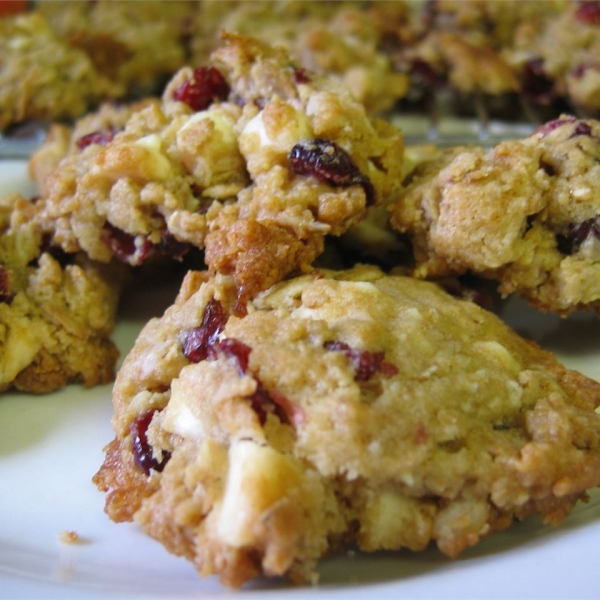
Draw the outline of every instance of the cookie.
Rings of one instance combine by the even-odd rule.
[[[328,79],[298,68],[283,49],[268,46],[253,38],[224,33],[223,45],[213,55],[213,65],[194,69],[186,66],[171,79],[161,99],[149,100],[143,108],[133,112],[121,131],[97,130],[94,141],[65,156],[49,173],[44,168],[44,193],[38,204],[37,222],[51,243],[70,253],[84,251],[93,259],[105,263],[116,257],[131,265],[140,265],[155,251],[179,256],[191,247],[204,249],[206,262],[213,271],[233,274],[242,300],[273,284],[296,270],[306,270],[322,251],[325,235],[339,235],[366,216],[369,207],[395,196],[400,187],[403,158],[402,134],[392,124],[368,117],[363,107],[344,89]]]
[[[600,8],[597,2],[567,2],[558,13],[549,12],[538,26],[525,22],[518,27],[512,44],[503,50],[503,56],[518,75],[523,93],[530,101],[538,105],[550,105],[565,100],[581,114],[589,116],[597,115],[600,108],[598,93],[600,86],[600,68],[597,57],[600,46]]]
[[[0,390],[14,389],[35,393],[52,392],[71,382],[81,383],[87,387],[113,381],[118,351],[110,338],[114,327],[122,278],[120,269],[92,263],[84,256],[57,256],[43,250],[42,237],[31,218],[32,204],[17,194],[0,198],[0,209],[2,229],[0,236]]]
[[[517,93],[518,89],[518,79],[514,71],[497,50],[487,44],[487,40],[472,39],[460,33],[433,30],[429,32],[421,39],[398,54],[396,60],[399,69],[407,73],[411,80],[414,94],[430,93],[432,88],[438,90],[449,90],[463,94],[476,94],[488,96],[500,96]]]
[[[421,166],[405,193],[392,208],[392,226],[411,237],[416,263],[414,275],[427,278],[471,272],[496,280],[503,295],[519,293],[539,309],[566,315],[580,308],[600,309],[600,263],[598,257],[598,227],[600,176],[600,122],[593,120],[582,120],[566,115],[557,120],[546,123],[524,140],[504,141],[488,151],[481,148],[452,148],[437,160]]]
[[[12,124],[30,120],[55,120],[79,116],[104,97],[110,97],[120,93],[119,86],[99,73],[86,53],[69,45],[54,32],[42,14],[30,13],[0,19],[0,118],[0,131]]]
[[[72,47],[80,49],[89,57],[98,73],[119,85],[126,97],[138,97],[142,94],[160,91],[166,80],[184,64],[187,58],[186,40],[187,22],[192,19],[198,5],[197,1],[179,0],[175,2],[165,2],[161,0],[145,0],[141,2],[114,2],[110,0],[97,0],[93,2],[70,2],[66,4],[61,1],[45,0],[36,4],[35,10],[47,18],[54,32]]]
[[[509,112],[511,120],[522,110],[516,103],[516,94],[521,91],[521,80],[514,64],[503,52],[515,46],[515,37],[523,25],[533,30],[541,26],[550,15],[559,15],[565,4],[562,0],[543,2],[518,2],[514,0],[473,0],[466,3],[459,0],[440,0],[431,3],[413,4],[408,27],[405,26],[400,41],[390,54],[393,61],[401,71],[408,74],[411,84],[410,97],[414,97],[418,108],[429,108],[421,105],[431,101],[432,94],[438,96],[438,107],[445,115],[450,111],[465,115],[469,112],[480,118],[483,109],[489,112]]]
[[[518,336],[494,315],[471,302],[454,298],[434,283],[384,273],[376,267],[358,266],[346,271],[317,271],[280,283],[249,301],[245,317],[235,316],[236,288],[230,276],[211,277],[205,272],[189,272],[173,307],[146,325],[118,375],[113,394],[115,439],[106,447],[106,459],[93,480],[106,495],[106,512],[114,521],[133,521],[172,552],[190,559],[201,575],[218,574],[223,583],[238,587],[255,576],[285,576],[297,582],[315,581],[317,559],[351,543],[366,551],[408,549],[419,551],[433,541],[451,558],[484,537],[536,512],[548,523],[558,524],[588,489],[600,483],[600,417],[594,410],[600,402],[600,384],[561,366],[552,355]]]
[[[299,67],[323,74],[342,83],[371,115],[392,110],[408,90],[408,77],[398,72],[384,48],[389,34],[393,34],[406,21],[407,5],[403,2],[361,2],[351,1],[329,2],[308,2],[301,0],[286,1],[231,2],[215,1],[202,2],[191,26],[191,53],[195,64],[204,62],[217,43],[219,33],[222,29],[244,35],[250,35],[270,44],[286,47]]]

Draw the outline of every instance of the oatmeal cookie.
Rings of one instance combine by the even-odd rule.
[[[56,168],[61,160],[69,155],[80,154],[83,149],[90,145],[97,144],[104,144],[125,127],[127,121],[133,113],[152,103],[153,99],[148,99],[137,102],[127,103],[112,101],[101,104],[97,110],[88,113],[69,124],[53,122],[49,125],[47,133],[42,143],[32,154],[28,163],[28,173],[41,196],[46,196],[49,191],[46,187],[46,179]]]
[[[110,337],[114,326],[122,276],[119,270],[92,263],[86,257],[57,257],[43,250],[41,233],[32,219],[32,204],[17,194],[0,198],[0,390],[15,389],[33,393],[51,392],[70,382],[79,382],[87,387],[112,381],[118,352]]]
[[[408,74],[417,94],[419,89],[433,86],[440,89],[449,89],[462,94],[480,94],[490,96],[497,96],[515,93],[518,89],[518,80],[513,70],[497,51],[478,38],[472,39],[462,34],[446,31],[430,31],[423,39],[407,48],[397,56],[397,66]]]
[[[74,2],[44,0],[35,4],[35,10],[47,18],[53,30],[72,47],[80,49],[89,57],[99,73],[120,85],[126,96],[138,96],[143,92],[159,92],[167,79],[185,63],[187,58],[186,40],[187,23],[194,15],[198,2],[194,0],[180,0],[168,2],[161,0],[145,0],[137,2],[116,2],[112,0],[101,0]]]
[[[120,94],[119,86],[98,72],[86,53],[69,45],[54,32],[43,15],[35,13],[0,18],[0,107],[0,129],[4,129],[9,125],[27,120],[47,120],[77,117],[102,98]]]
[[[394,32],[406,19],[407,11],[406,2],[317,1],[289,0],[246,2],[228,2],[209,0],[200,5],[192,27],[191,51],[196,63],[202,63],[215,46],[221,29],[245,35],[251,35],[271,44],[285,46],[300,67],[338,79],[370,113],[381,113],[391,110],[408,90],[408,77],[398,72],[387,53],[382,49],[390,32]]]
[[[536,37],[532,34],[543,30],[547,21],[562,14],[569,0],[548,0],[544,2],[525,0],[438,0],[433,2],[413,4],[408,26],[404,26],[397,32],[398,43],[389,49],[390,57],[398,69],[409,76],[411,87],[408,97],[418,106],[431,101],[431,95],[442,96],[443,111],[474,112],[479,118],[484,111],[513,119],[516,113],[523,113],[517,96],[527,84],[517,67],[518,53],[511,53],[521,39]]]
[[[518,336],[494,315],[467,301],[453,298],[434,283],[384,273],[375,267],[357,266],[347,271],[316,271],[280,283],[249,301],[245,317],[235,316],[236,289],[231,277],[190,271],[173,306],[146,325],[118,375],[113,393],[115,439],[106,447],[106,459],[93,480],[107,494],[106,511],[114,521],[134,521],[171,552],[189,558],[201,575],[218,574],[224,583],[237,586],[258,575],[284,575],[299,583],[314,579],[317,559],[352,542],[364,550],[423,549],[433,540],[451,558],[484,537],[532,513],[540,513],[547,523],[558,524],[590,487],[600,484],[600,417],[594,410],[600,402],[600,384],[559,365],[552,355]]]
[[[600,211],[600,122],[593,120],[582,120],[566,115],[542,126],[528,138],[500,143],[489,151],[479,148],[453,148],[440,158],[421,167],[406,192],[392,208],[392,226],[411,237],[417,264],[414,274],[419,277],[433,277],[470,271],[498,281],[503,296],[516,292],[540,309],[565,315],[579,308],[589,307],[600,311],[600,227],[597,222]]]
[[[133,113],[121,131],[104,136],[101,129],[93,143],[65,156],[44,179],[45,192],[38,205],[37,219],[44,233],[67,252],[85,251],[92,259],[107,262],[116,256],[133,265],[140,265],[152,251],[181,252],[191,246],[205,249],[206,263],[215,271],[234,274],[242,299],[272,285],[295,270],[307,269],[321,252],[325,235],[339,235],[366,216],[368,208],[395,196],[399,189],[403,162],[403,143],[400,131],[384,120],[368,118],[362,105],[336,83],[298,68],[283,49],[268,46],[253,38],[224,33],[223,45],[213,53],[211,66],[193,69],[186,66],[171,79],[162,96]]]
[[[600,109],[600,62],[597,57],[600,50],[600,5],[597,1],[568,2],[558,14],[549,13],[538,27],[524,21],[516,30],[513,43],[504,49],[502,54],[518,76],[521,90],[529,100],[540,105],[550,105],[558,100],[566,100],[583,114],[590,116],[597,115]]]

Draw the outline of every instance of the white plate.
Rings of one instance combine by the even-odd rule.
[[[89,481],[103,460],[102,447],[112,438],[110,385],[88,390],[72,385],[59,393],[43,396],[11,393],[0,395],[0,598],[146,598],[151,599],[257,597],[273,600],[384,598],[545,598],[599,598],[597,546],[600,539],[600,493],[592,492],[589,504],[580,504],[559,528],[545,527],[535,517],[481,542],[454,562],[445,558],[432,548],[422,553],[399,552],[368,555],[351,553],[321,562],[321,582],[317,587],[292,588],[284,582],[259,581],[239,592],[222,587],[215,578],[199,579],[190,563],[167,554],[162,547],[129,524],[113,524],[103,513],[103,497]],[[502,312],[505,319],[555,353],[566,364],[600,380],[600,319],[585,313],[565,320],[536,313],[518,301],[510,301]],[[138,297],[128,299],[115,338],[124,354],[152,310],[159,313],[170,300],[175,290],[141,291]],[[23,161],[0,161],[0,193],[18,189],[33,195]],[[77,545],[60,544],[59,533],[73,529],[82,537]]]

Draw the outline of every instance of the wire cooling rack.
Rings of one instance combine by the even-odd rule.
[[[485,100],[481,96],[473,95],[468,98],[472,116],[466,117],[453,116],[453,110],[448,108],[442,96],[438,95],[425,111],[415,112],[398,110],[388,118],[403,131],[406,145],[415,144],[432,143],[442,147],[470,144],[475,144],[489,147],[508,139],[520,139],[529,135],[543,120],[537,112],[524,102],[520,105],[516,119],[492,119]],[[47,123],[32,122],[14,126],[0,135],[0,159],[17,158],[28,158],[44,140],[48,127]]]

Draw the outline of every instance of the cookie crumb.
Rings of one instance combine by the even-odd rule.
[[[61,543],[66,544],[75,544],[79,542],[80,538],[79,534],[75,531],[69,530],[63,530],[59,535],[59,539]]]

